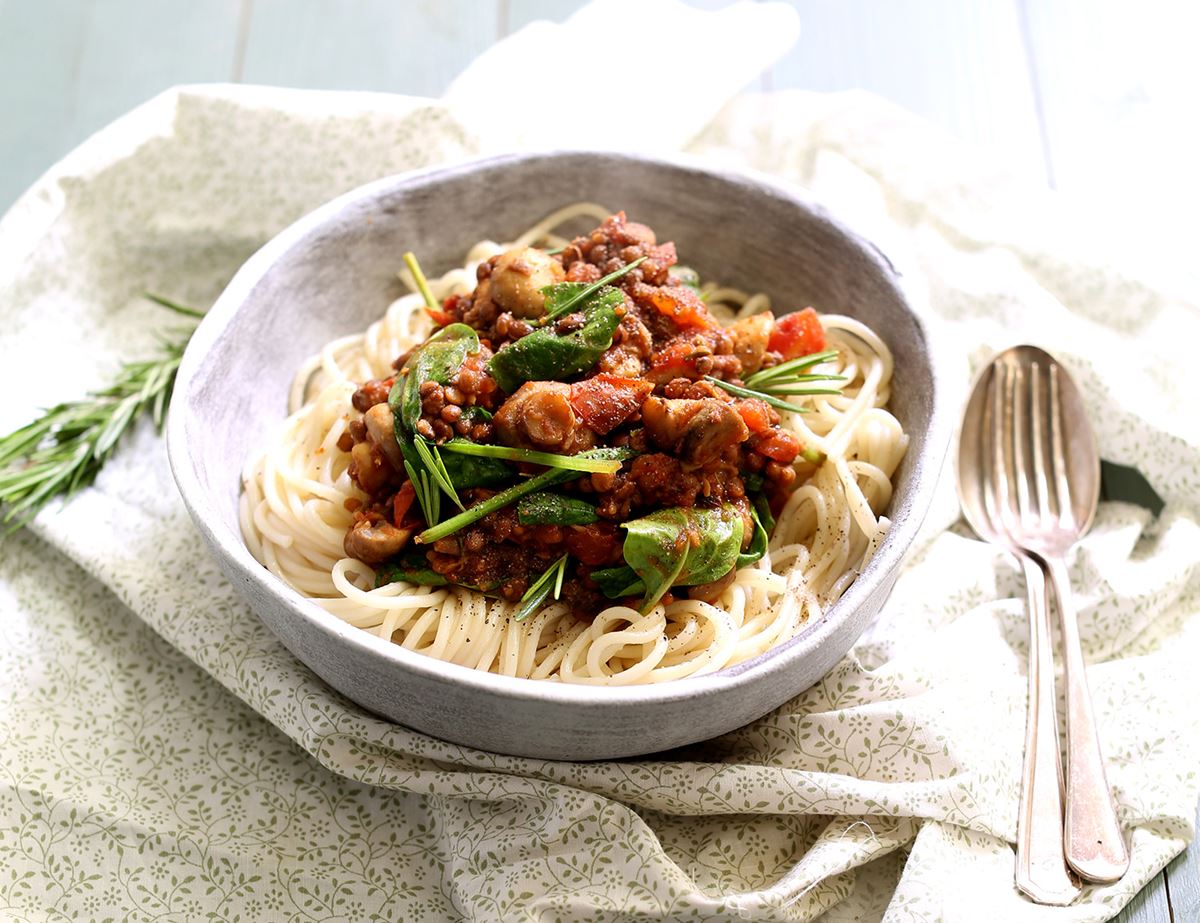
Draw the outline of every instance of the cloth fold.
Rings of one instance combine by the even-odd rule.
[[[175,493],[160,440],[148,425],[138,428],[92,487],[0,544],[4,641],[0,651],[0,819],[0,909],[15,916],[227,918],[798,920],[1107,920],[1190,839],[1198,791],[1200,658],[1199,423],[1188,411],[1194,379],[1182,345],[1200,340],[1200,310],[1126,269],[1060,211],[1051,196],[1018,188],[900,111],[864,94],[786,93],[733,97],[714,117],[703,107],[669,140],[717,163],[752,167],[800,183],[877,243],[924,294],[957,388],[993,349],[1032,339],[1057,354],[1079,378],[1105,456],[1140,467],[1167,503],[1162,515],[1108,502],[1070,564],[1100,726],[1123,826],[1133,833],[1133,868],[1118,884],[1088,888],[1073,908],[1030,905],[1012,889],[1013,851],[1024,722],[1026,631],[1019,572],[1003,553],[975,539],[959,521],[949,465],[936,504],[884,611],[826,679],[758,722],[716,740],[646,759],[573,765],[500,756],[444,743],[369,715],[327,688],[275,641],[217,572]],[[166,93],[108,129],[53,170],[0,223],[0,381],[11,398],[0,409],[0,426],[13,427],[42,405],[102,382],[119,356],[137,355],[170,320],[139,297],[145,289],[206,305],[248,255],[283,225],[341,191],[383,175],[502,148],[464,108],[395,96],[196,86]],[[468,97],[470,71],[450,96]],[[1129,350],[1135,336],[1154,348]]]

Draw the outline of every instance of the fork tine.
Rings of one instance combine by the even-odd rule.
[[[1038,512],[1044,515],[1052,512],[1052,504],[1046,472],[1046,461],[1045,450],[1042,383],[1042,365],[1035,361],[1030,363],[1030,404],[1031,414],[1033,477],[1036,495]]]
[[[992,502],[989,511],[994,526],[1003,532],[1011,528],[1011,493],[1009,477],[1010,469],[1005,456],[1011,445],[1010,431],[1012,427],[1011,406],[1006,397],[1010,384],[1011,370],[1005,362],[993,366],[993,376],[990,391],[990,418],[991,426],[987,428],[991,449],[989,453],[990,470],[985,481],[990,486]]]
[[[1028,462],[1028,401],[1024,370],[1020,365],[1013,365],[1007,404],[1011,409],[1012,419],[1010,439],[1012,455],[1012,471],[1016,486],[1017,514],[1021,521],[1026,521],[1031,513]]]
[[[1067,458],[1063,439],[1062,412],[1059,379],[1059,369],[1056,363],[1049,367],[1049,376],[1051,439],[1050,451],[1059,516],[1067,528],[1074,528],[1075,519],[1070,496],[1070,490],[1067,469]]]

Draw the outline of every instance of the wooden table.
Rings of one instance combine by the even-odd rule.
[[[1085,0],[788,0],[800,13],[804,30],[799,46],[762,77],[761,88],[867,89],[891,99],[1000,157],[1032,181],[1055,187],[1103,221],[1130,226],[1143,240],[1147,232],[1194,266],[1192,221],[1200,202],[1194,164],[1200,163],[1200,141],[1193,137],[1200,59],[1191,49],[1200,28],[1200,4]],[[437,96],[467,63],[496,40],[538,18],[563,20],[585,0],[29,0],[0,0],[0,212],[48,167],[98,128],[172,84],[226,81],[331,89],[359,89]],[[1116,920],[1140,923],[1190,923],[1200,920],[1200,847],[1196,843],[1150,883]],[[715,9],[729,0],[690,0],[696,6]]]

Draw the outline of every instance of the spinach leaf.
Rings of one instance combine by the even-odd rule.
[[[626,565],[591,571],[590,577],[600,588],[607,598],[612,599],[644,594],[645,590],[645,585],[630,566]]]
[[[737,560],[737,567],[742,568],[754,564],[766,554],[769,538],[769,531],[763,520],[759,507],[760,502],[766,517],[771,523],[770,529],[774,528],[774,521],[766,504],[765,496],[759,494],[753,499],[751,507],[751,514],[754,524],[754,534],[750,546],[746,551],[739,553]]]
[[[444,385],[449,383],[468,356],[479,350],[478,334],[466,324],[454,323],[439,330],[409,356],[389,395],[388,401],[395,419],[395,436],[406,459],[417,473],[425,469],[424,461],[414,445],[416,424],[421,415],[420,384],[428,379]],[[455,491],[480,486],[494,486],[512,478],[512,470],[501,461],[489,459],[473,459],[458,455],[445,454],[439,457]],[[489,421],[492,416],[482,408],[472,407],[462,414],[473,422]]]
[[[582,305],[594,294],[612,282],[628,273],[646,260],[644,256],[636,259],[615,271],[592,283],[574,282],[564,282],[542,288],[541,292],[545,297],[545,312],[541,322],[544,326],[550,320],[574,310],[582,310]]]
[[[426,586],[437,586],[446,585],[449,581],[444,577],[431,569],[423,552],[411,550],[376,569],[376,588],[399,581]]]
[[[403,447],[402,428],[405,436],[411,438],[421,414],[420,385],[425,381],[433,381],[443,385],[448,384],[468,355],[478,351],[480,345],[477,333],[466,324],[454,323],[440,329],[410,355],[389,394],[388,402],[395,416],[397,440]]]
[[[771,511],[766,495],[762,493],[757,493],[751,497],[752,508],[768,535],[775,530],[776,520]]]
[[[495,486],[513,479],[514,471],[509,465],[499,459],[474,457],[445,451],[441,456],[442,462],[452,484],[458,490],[476,487],[486,487]]]
[[[765,482],[765,478],[761,473],[746,471],[740,472],[746,492],[752,495],[761,491]]]
[[[741,548],[744,527],[740,513],[729,503],[717,509],[669,508],[623,524],[628,533],[623,546],[623,555],[627,563],[646,586],[641,610],[647,613],[672,586],[685,586],[709,583],[723,576],[736,564]]]
[[[546,524],[563,526],[584,525],[596,522],[599,518],[593,505],[582,500],[546,492],[529,495],[520,500],[517,507],[518,521],[523,525],[535,525]]]
[[[464,409],[459,419],[471,425],[482,422],[492,422],[493,416],[489,411],[482,407],[477,405],[473,405]]]
[[[499,350],[488,363],[489,372],[505,392],[513,394],[525,381],[558,381],[591,368],[611,345],[613,335],[620,321],[615,309],[623,303],[624,295],[619,289],[604,288],[585,299],[577,308],[585,317],[584,326],[563,335],[557,334],[552,327],[541,327]]]

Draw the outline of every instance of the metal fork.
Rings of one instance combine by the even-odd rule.
[[[1110,882],[1119,879],[1128,868],[1129,857],[1106,778],[1064,556],[1092,524],[1099,496],[1099,457],[1079,394],[1065,371],[1047,352],[1025,345],[1007,351],[995,360],[1000,379],[996,397],[1012,410],[1002,420],[1002,452],[996,457],[1003,469],[999,524],[1017,546],[1040,559],[1050,578],[1057,601],[1063,647],[1066,708],[1067,757],[1064,847],[1068,864],[1087,881]]]
[[[960,492],[965,513],[980,536],[1007,549],[1020,563],[1025,579],[1029,630],[1028,707],[1017,832],[1015,881],[1019,889],[1038,903],[1066,906],[1080,894],[1079,884],[1065,862],[1063,841],[1064,819],[1064,787],[1057,722],[1054,659],[1045,573],[1038,561],[1013,543],[1003,523],[1010,510],[1009,464],[1005,453],[1011,453],[1012,441],[1003,434],[1011,432],[1014,408],[1005,398],[1004,367],[990,366],[979,380],[964,418],[962,439],[977,443],[978,479],[960,474]],[[968,444],[964,457],[970,461],[972,450]]]

